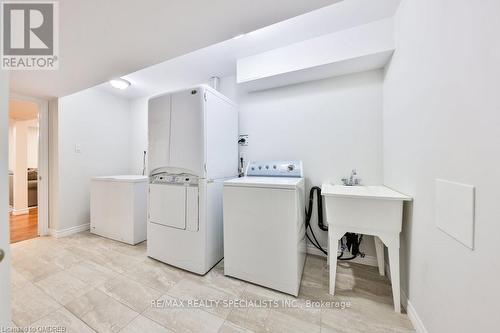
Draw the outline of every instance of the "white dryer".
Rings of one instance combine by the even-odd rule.
[[[306,250],[305,231],[304,181],[301,162],[293,161],[270,161],[266,162],[252,162],[248,165],[245,177],[224,181],[224,274],[297,296],[299,291],[301,278],[305,261]]]
[[[203,275],[223,258],[222,206],[223,181],[236,176],[238,171],[238,112],[235,104],[215,90],[203,85],[189,89],[160,95],[149,100],[149,164],[150,174],[147,255],[155,259]]]

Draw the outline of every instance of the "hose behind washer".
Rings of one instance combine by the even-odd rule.
[[[317,199],[318,219],[318,227],[324,231],[328,231],[328,226],[323,223],[323,213],[321,193],[321,187],[313,186],[310,190],[308,206],[305,213],[306,215],[306,229],[305,231],[307,239],[319,250],[326,255],[328,255],[327,250],[323,249],[320,244],[315,235],[310,222],[312,215],[314,199],[314,192],[316,192]],[[342,249],[340,255],[336,256],[338,260],[351,260],[357,257],[358,253],[353,254],[353,256],[348,258],[343,258],[344,250],[343,251],[344,244],[341,238],[341,245]],[[360,235],[357,244],[358,250],[360,245],[364,235]],[[307,228],[309,228],[313,239],[312,240],[307,232]]]

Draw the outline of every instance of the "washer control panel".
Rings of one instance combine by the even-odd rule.
[[[175,184],[194,185],[198,185],[198,177],[188,174],[171,174],[166,172],[162,173],[156,174],[150,177],[150,183],[155,184]]]
[[[248,164],[246,172],[246,176],[275,177],[303,177],[302,165],[302,161],[253,161]]]

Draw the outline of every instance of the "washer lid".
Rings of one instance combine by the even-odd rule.
[[[92,180],[103,181],[124,182],[134,183],[141,182],[145,182],[149,181],[147,176],[137,175],[114,175],[112,176],[106,176],[96,177],[92,178]]]
[[[253,187],[264,188],[287,189],[295,189],[303,182],[303,178],[291,177],[244,177],[240,178],[237,178],[225,181],[223,186],[242,187]]]

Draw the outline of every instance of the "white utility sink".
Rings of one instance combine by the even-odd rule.
[[[384,186],[350,186],[322,184],[322,195],[325,201],[326,211],[326,219],[329,225],[329,249],[336,249],[339,240],[348,232],[375,236],[375,242],[380,275],[384,275],[384,243],[388,248],[391,271],[391,278],[395,311],[400,312],[399,259],[399,236],[402,226],[402,216],[403,202],[412,200],[412,198]],[[334,295],[337,255],[329,255],[330,269],[330,293]]]
[[[350,186],[323,184],[322,189],[322,195],[324,196],[326,209],[326,216],[328,223],[334,227],[339,227],[346,226],[352,229],[348,232],[357,232],[355,228],[362,228],[366,231],[378,232],[382,231],[399,233],[401,229],[402,205],[403,201],[412,200],[407,196],[383,186]]]

